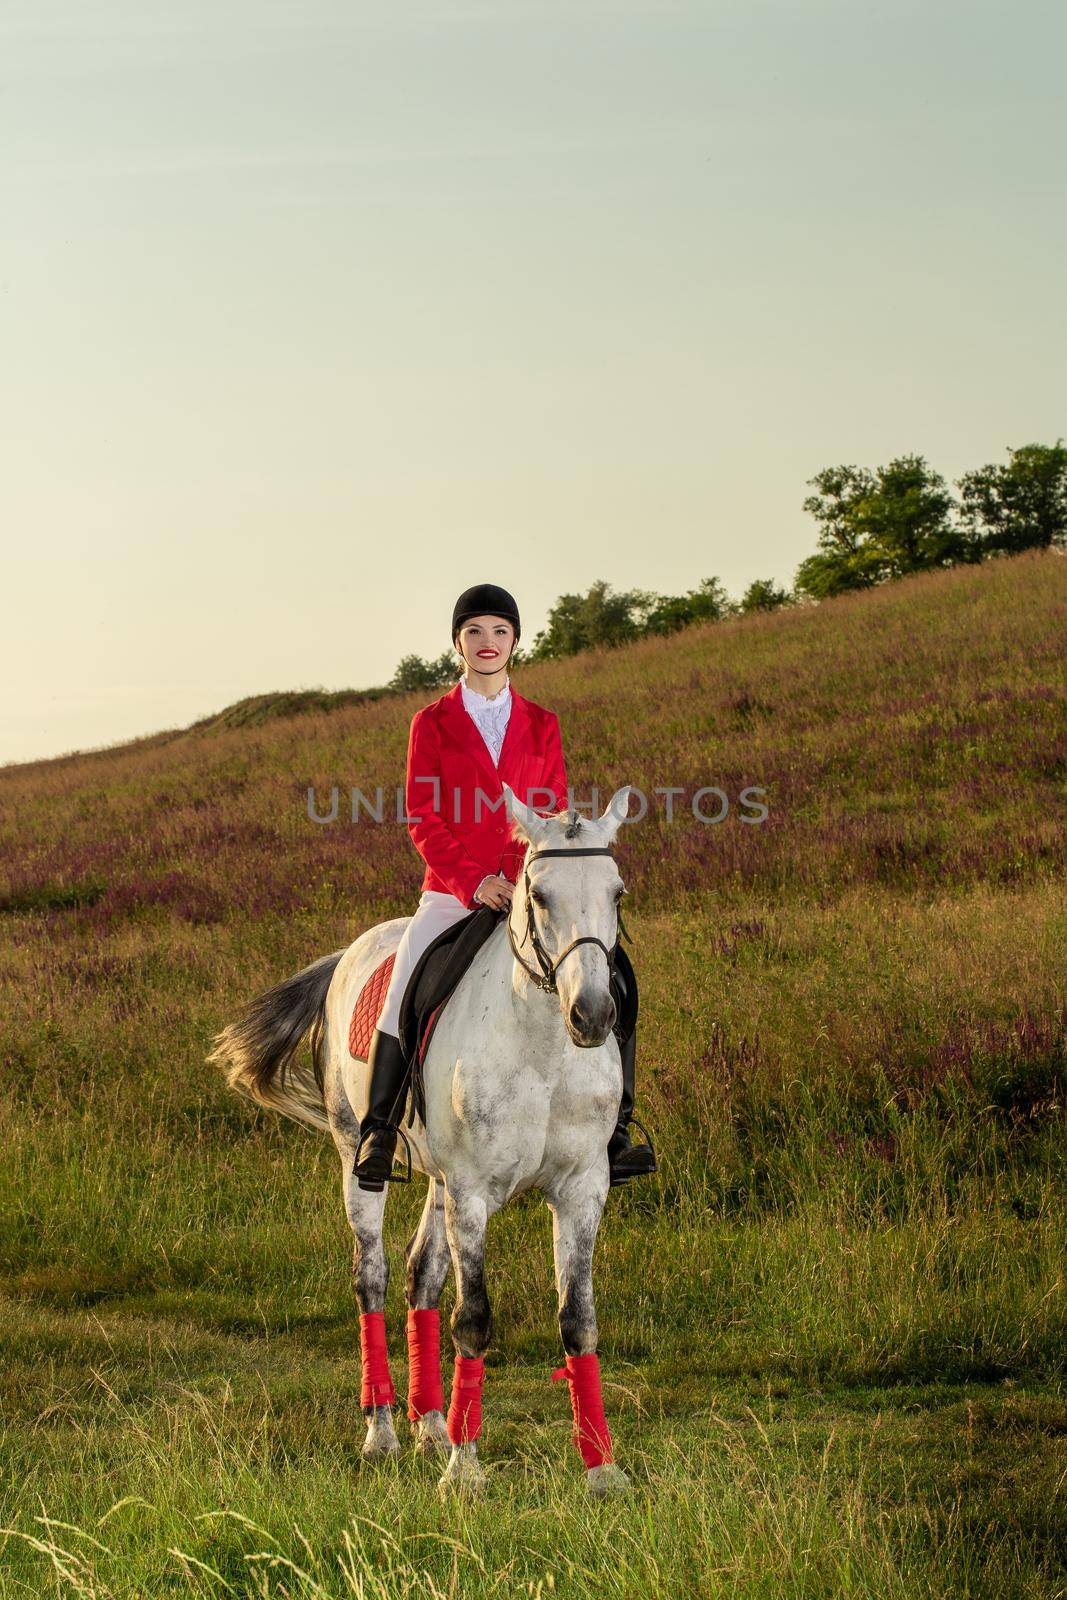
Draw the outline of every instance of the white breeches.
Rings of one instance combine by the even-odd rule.
[[[377,1022],[379,1031],[397,1036],[400,1006],[408,979],[425,949],[446,928],[471,914],[472,908],[465,907],[453,894],[425,889],[398,946],[382,1011]]]

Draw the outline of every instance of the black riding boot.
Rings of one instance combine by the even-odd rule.
[[[623,1089],[617,1126],[608,1146],[611,1185],[615,1186],[657,1171],[657,1162],[651,1143],[633,1145],[630,1140],[629,1125],[633,1121],[647,1136],[647,1132],[633,1115],[635,1082],[636,1026],[620,1045],[623,1073]]]
[[[407,1065],[398,1037],[375,1028],[368,1056],[370,1071],[368,1111],[361,1123],[361,1135],[354,1172],[360,1188],[377,1192],[391,1179],[393,1159],[403,1110],[403,1098],[408,1074]]]

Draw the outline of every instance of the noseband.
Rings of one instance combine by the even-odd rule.
[[[513,954],[527,973],[543,992],[556,992],[556,970],[568,954],[583,943],[597,944],[604,952],[608,961],[609,973],[613,972],[618,941],[610,949],[597,936],[587,935],[575,939],[559,956],[553,964],[538,937],[532,913],[528,867],[530,860],[551,856],[612,855],[611,847],[578,847],[573,849],[557,848],[542,849],[527,855],[523,875],[525,897],[526,933],[520,943],[525,944],[528,937],[541,969],[539,974],[524,960],[515,942],[509,911],[507,917],[508,938]],[[621,936],[633,943],[623,921],[620,906],[616,904],[617,927]]]

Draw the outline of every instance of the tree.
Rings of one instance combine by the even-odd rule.
[[[700,620],[719,620],[736,609],[718,577],[709,577],[702,580],[698,587],[681,596],[649,596],[645,606],[642,631],[655,634],[671,633]]]
[[[546,628],[537,634],[527,660],[551,659],[568,655],[599,645],[614,646],[637,637],[641,631],[641,625],[634,612],[642,613],[656,598],[642,591],[611,592],[611,586],[602,579],[592,584],[586,594],[563,594],[549,612]]]
[[[391,690],[404,691],[430,689],[450,686],[458,677],[458,658],[453,651],[445,651],[435,660],[427,661],[415,654],[403,656],[388,686]]]
[[[1046,548],[1067,543],[1067,450],[1060,439],[1054,446],[1031,444],[1008,450],[1010,461],[1006,464],[990,464],[969,473],[958,481],[961,495],[963,523],[977,546],[979,556],[1017,553],[1028,548]]]
[[[815,518],[820,527],[817,553],[801,562],[794,585],[801,592],[821,600],[851,590],[869,587],[878,581],[878,565],[867,548],[858,509],[874,491],[875,479],[868,469],[844,465],[824,469],[808,482],[819,492],[804,499],[803,509]]]
[[[966,537],[953,520],[954,500],[942,477],[927,466],[922,456],[909,455],[896,459],[876,472],[876,490],[863,507],[863,524],[870,540],[882,556],[882,578],[890,579],[933,568],[949,566],[966,557]]]
[[[752,581],[741,600],[739,610],[743,613],[775,610],[791,603],[791,596],[787,590],[777,588],[771,579]]]
[[[819,492],[804,500],[804,508],[820,523],[819,550],[798,568],[796,588],[816,599],[870,586],[914,572],[948,565],[971,556],[973,541],[952,519],[953,499],[943,479],[919,456],[907,454],[874,471],[847,465],[826,469],[808,482]]]

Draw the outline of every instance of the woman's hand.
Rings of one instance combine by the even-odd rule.
[[[477,902],[495,909],[503,909],[510,905],[514,889],[514,886],[509,879],[499,875],[492,875],[480,884],[475,896]]]

